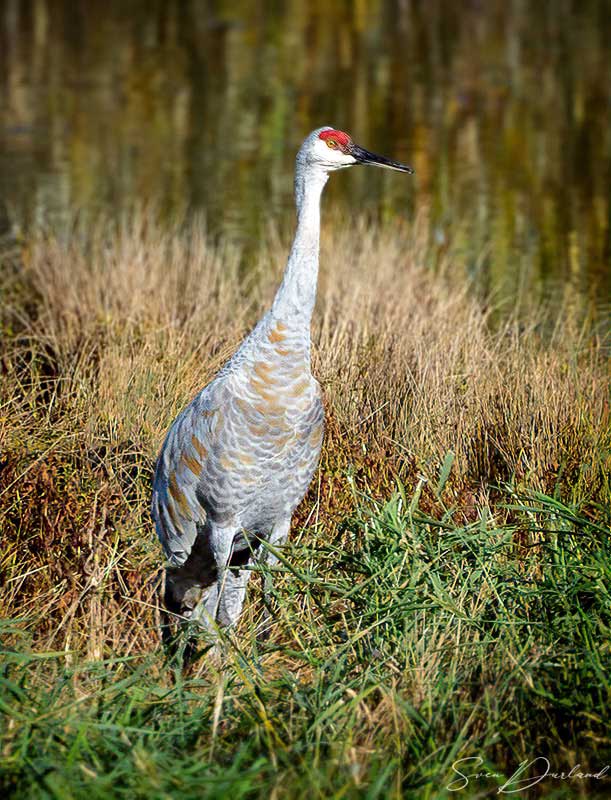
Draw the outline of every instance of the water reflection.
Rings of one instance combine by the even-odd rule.
[[[394,221],[426,208],[438,250],[458,253],[483,290],[512,299],[518,291],[541,295],[558,282],[586,299],[606,300],[610,289],[611,77],[608,1],[589,0],[528,3],[523,0],[446,1],[380,0],[332,2],[317,0],[240,0],[236,2],[179,0],[61,2],[57,0],[0,0],[0,194],[15,216],[27,223],[60,216],[75,209],[122,208],[136,200],[156,200],[168,214],[204,208],[210,231],[253,247],[269,219],[291,221],[293,157],[301,138],[314,126],[329,123],[349,130],[362,144],[416,166],[416,179],[398,180],[381,171],[353,170],[332,182],[333,203]]]

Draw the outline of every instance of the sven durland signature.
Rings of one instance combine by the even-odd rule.
[[[471,782],[484,779],[504,780],[503,784],[497,787],[496,794],[511,794],[521,792],[545,780],[553,780],[571,782],[588,779],[593,780],[603,780],[609,776],[610,766],[606,765],[596,772],[585,771],[579,763],[568,771],[554,772],[548,759],[542,756],[522,761],[512,775],[507,780],[502,773],[480,770],[485,760],[478,756],[461,758],[454,762],[451,768],[453,772],[457,777],[446,786],[448,791],[458,792],[468,787]]]

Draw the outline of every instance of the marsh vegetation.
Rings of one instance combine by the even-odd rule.
[[[609,402],[603,330],[568,306],[509,316],[498,326],[473,296],[457,261],[429,270],[426,234],[417,225],[374,229],[368,223],[328,226],[323,240],[320,296],[314,324],[314,368],[324,387],[328,424],[320,471],[301,507],[275,583],[277,617],[267,643],[256,642],[262,604],[256,579],[237,635],[226,644],[224,673],[203,656],[185,676],[170,668],[159,646],[156,587],[162,561],[148,514],[153,459],[171,419],[220,366],[267,305],[281,273],[287,243],[270,233],[247,277],[241,276],[239,252],[209,242],[197,221],[169,229],[142,211],[121,223],[74,224],[68,236],[35,235],[20,248],[4,278],[2,330],[2,614],[5,618],[3,675],[3,785],[20,796],[218,796],[387,795],[441,796],[458,757],[478,756],[508,776],[524,757],[553,754],[554,763],[601,763],[608,757],[609,581]]]

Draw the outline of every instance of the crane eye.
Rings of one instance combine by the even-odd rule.
[[[337,149],[338,145],[336,141],[332,139],[326,139],[326,143],[329,148],[333,149]]]

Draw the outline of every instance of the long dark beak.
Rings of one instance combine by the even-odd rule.
[[[356,159],[357,163],[366,164],[370,164],[390,169],[413,174],[414,170],[410,167],[401,163],[373,153],[355,144],[352,144],[349,151],[352,156]]]

